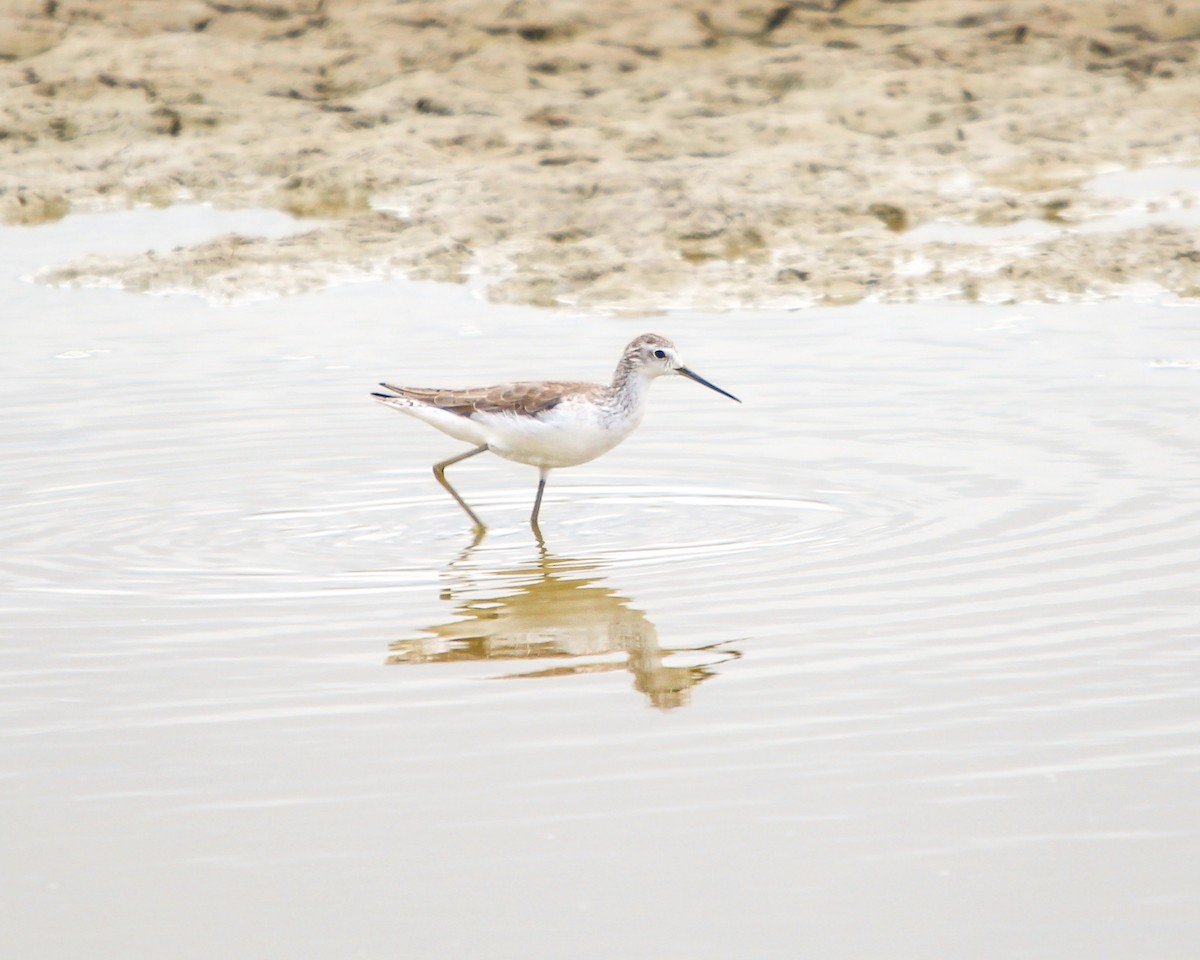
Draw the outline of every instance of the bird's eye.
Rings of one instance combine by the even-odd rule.
[[[661,360],[666,358],[666,352],[661,349],[656,349],[653,353],[654,357]]]

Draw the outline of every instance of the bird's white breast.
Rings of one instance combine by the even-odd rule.
[[[587,462],[610,450],[633,432],[641,421],[642,409],[615,410],[572,399],[565,400],[551,409],[534,416],[504,413],[476,413],[470,418],[483,428],[490,450],[503,458],[547,469],[573,466]]]

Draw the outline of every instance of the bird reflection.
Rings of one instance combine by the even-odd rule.
[[[634,687],[647,696],[653,705],[666,710],[688,703],[693,688],[713,674],[712,666],[741,655],[720,643],[697,647],[661,649],[656,629],[642,611],[629,607],[630,601],[603,582],[601,562],[552,556],[542,545],[535,561],[508,569],[479,570],[468,564],[475,544],[447,568],[442,598],[454,603],[454,619],[426,628],[431,636],[393,641],[387,663],[402,664],[466,661],[560,661],[544,668],[503,674],[504,678],[544,678],[628,670],[633,676]],[[663,658],[683,653],[702,654],[704,663],[688,666],[666,665]]]

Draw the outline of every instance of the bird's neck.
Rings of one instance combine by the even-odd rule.
[[[640,414],[644,407],[651,379],[628,362],[623,361],[616,369],[612,383],[609,389],[609,405],[616,410],[629,414]]]

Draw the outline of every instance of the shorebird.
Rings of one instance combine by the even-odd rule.
[[[537,467],[540,473],[530,524],[536,536],[541,540],[538,518],[548,474],[553,469],[579,465],[601,456],[634,432],[643,417],[650,382],[663,375],[682,375],[740,403],[738,398],[686,368],[671,340],[647,333],[630,342],[623,353],[610,384],[549,381],[516,382],[476,388],[446,389],[397,386],[381,383],[390,393],[371,394],[381,403],[424,421],[451,437],[475,445],[473,449],[433,465],[434,476],[472,520],[478,537],[487,527],[446,479],[446,467],[488,451],[505,459]]]

